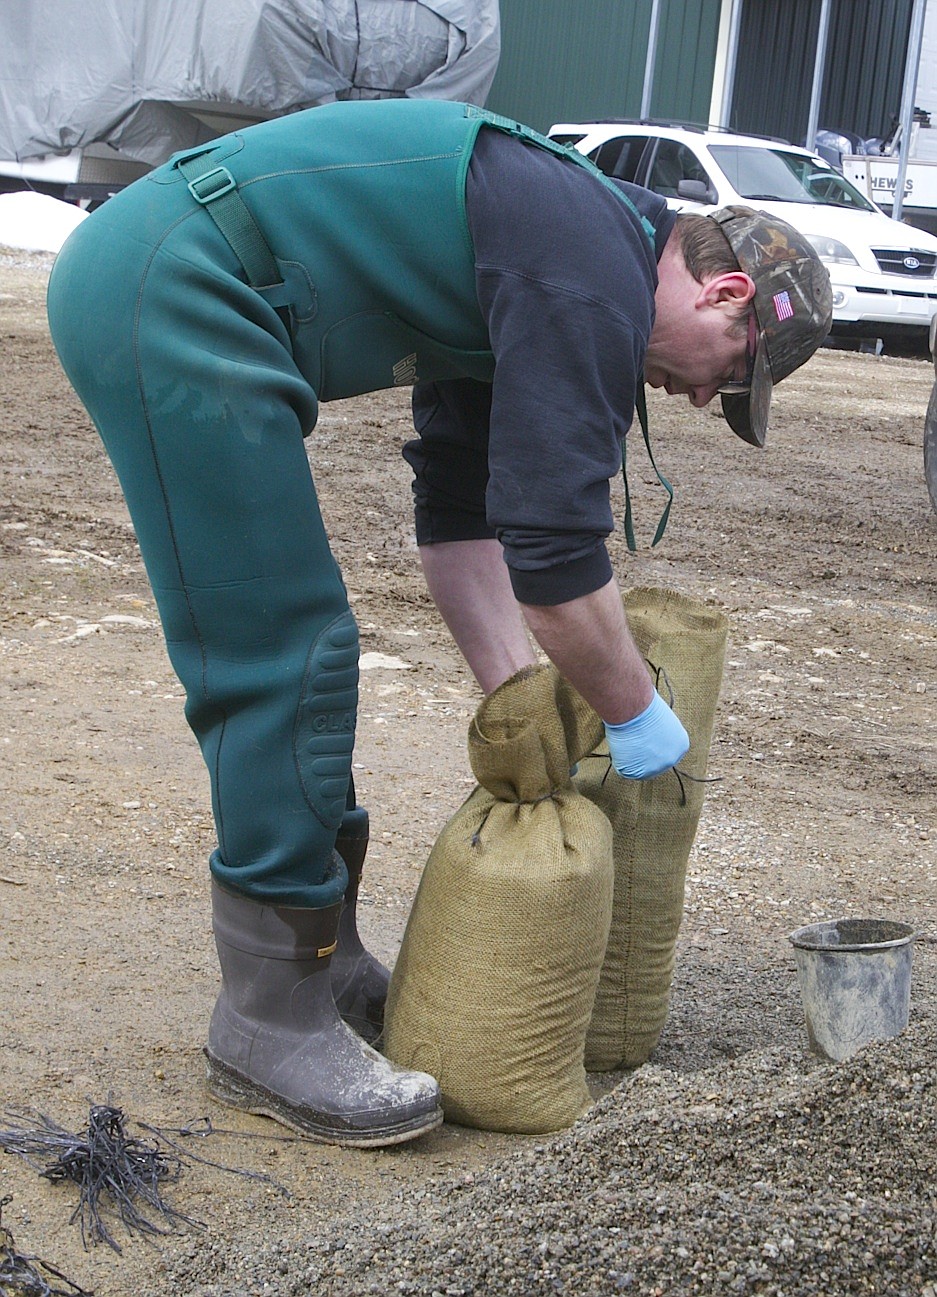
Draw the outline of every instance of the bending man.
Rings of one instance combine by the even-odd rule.
[[[605,721],[614,765],[622,777],[650,778],[678,762],[688,746],[683,726],[657,692],[629,634],[604,541],[613,527],[608,495],[642,380],[703,406],[719,391],[732,428],[752,443],[763,443],[771,386],[810,356],[830,326],[829,280],[810,247],[785,223],[742,209],[677,219],[655,195],[607,180],[589,163],[520,126],[459,103],[400,100],[330,105],[261,124],[176,157],[107,202],[70,237],[50,277],[49,324],[64,367],[99,430],[125,493],[191,723],[209,769],[218,844],[210,859],[214,924],[223,980],[206,1047],[214,1093],[326,1141],[374,1146],[412,1139],[443,1119],[433,1078],[394,1069],[375,1049],[387,975],[358,942],[352,911],[368,822],[349,784],[357,698],[357,631],[319,512],[304,441],[316,424],[318,402],[413,383],[417,437],[404,451],[414,468],[418,539],[430,589],[484,691],[490,691],[534,657],[527,630]]]

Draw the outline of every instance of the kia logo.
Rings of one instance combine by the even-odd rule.
[[[903,263],[906,269],[914,271],[919,268],[921,263],[918,258],[912,255],[908,255],[903,259]]]

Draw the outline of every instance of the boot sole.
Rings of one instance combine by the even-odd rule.
[[[444,1113],[441,1106],[406,1123],[363,1131],[349,1131],[325,1124],[311,1111],[294,1107],[261,1085],[243,1076],[211,1055],[206,1049],[208,1088],[214,1096],[227,1104],[255,1115],[263,1115],[293,1130],[300,1135],[313,1141],[348,1147],[369,1148],[390,1146],[410,1141],[437,1128],[443,1123]]]

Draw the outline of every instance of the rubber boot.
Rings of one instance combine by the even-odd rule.
[[[346,1026],[335,1007],[330,984],[330,958],[335,947],[341,903],[319,910],[262,904],[212,883],[213,926],[222,974],[222,988],[212,1016],[207,1049],[209,1087],[217,1098],[250,1112],[266,1115],[313,1139],[328,1143],[361,1147],[385,1146],[408,1141],[438,1126],[443,1118],[438,1085],[430,1075],[396,1068]]]
[[[331,984],[336,1005],[344,1021],[369,1043],[377,1044],[383,1032],[384,1009],[390,978],[390,972],[365,949],[358,932],[356,912],[360,880],[369,838],[369,822],[367,810],[358,806],[345,814],[334,846],[346,865],[348,880],[338,931],[338,944],[331,961]]]

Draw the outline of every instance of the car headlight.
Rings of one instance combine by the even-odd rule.
[[[857,259],[843,243],[827,236],[820,236],[806,235],[807,240],[813,247],[822,261],[826,263],[859,265]]]

